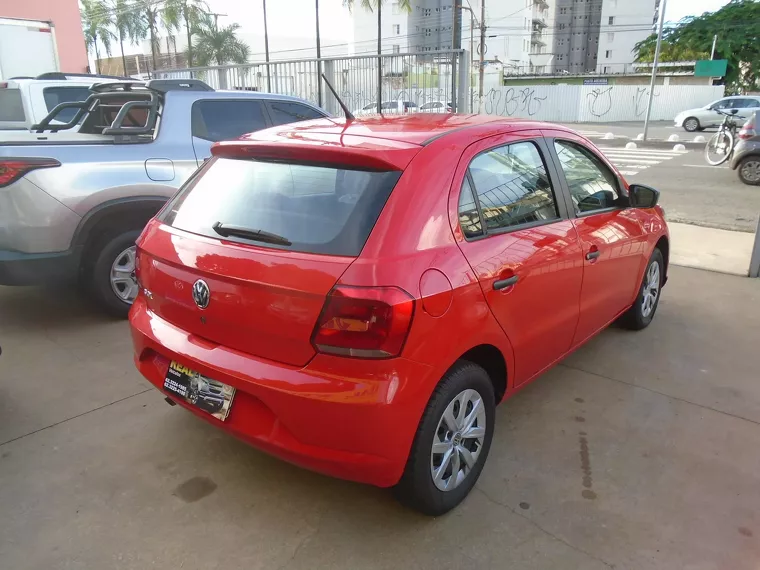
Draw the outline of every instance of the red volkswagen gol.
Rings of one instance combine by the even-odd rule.
[[[486,460],[494,431],[495,406],[617,319],[634,330],[646,327],[654,316],[668,267],[669,235],[655,189],[628,184],[588,140],[561,126],[487,116],[420,114],[350,121],[324,119],[273,128],[212,147],[213,156],[149,224],[138,241],[138,280],[142,289],[130,313],[136,364],[142,374],[167,396],[205,420],[278,457],[322,473],[384,487],[394,487],[403,502],[427,514],[441,514],[459,504],[475,484]]]

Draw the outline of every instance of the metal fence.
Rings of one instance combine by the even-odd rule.
[[[414,103],[417,107],[411,107],[409,111],[418,110],[427,103],[440,101],[453,106],[459,112],[468,112],[470,103],[469,76],[469,58],[465,50],[369,55],[286,61],[260,62],[236,65],[196,68],[161,70],[154,72],[155,78],[191,78],[203,80],[216,89],[260,91],[296,96],[310,101],[335,114],[340,114],[340,108],[324,83],[319,80],[321,72],[325,75],[348,107],[353,111],[377,104],[378,99],[386,103],[405,101]]]

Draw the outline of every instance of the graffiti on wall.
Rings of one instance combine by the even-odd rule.
[[[531,117],[540,112],[542,104],[548,99],[548,95],[540,96],[536,94],[535,88],[529,87],[518,89],[510,87],[504,91],[491,88],[484,98],[484,109],[485,113],[490,115],[513,116],[516,114],[524,115]]]

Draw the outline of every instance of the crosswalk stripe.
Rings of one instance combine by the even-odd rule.
[[[662,161],[658,160],[648,160],[636,158],[637,159],[623,158],[618,158],[608,157],[615,164],[619,163],[630,164],[638,164],[653,165],[658,164]]]
[[[687,151],[659,150],[655,149],[629,149],[614,147],[606,147],[608,148],[599,147],[602,152],[606,153],[624,153],[640,155],[672,156],[678,156],[689,153]]]
[[[669,160],[676,157],[672,155],[664,155],[642,154],[627,153],[617,152],[613,153],[609,152],[604,154],[608,157],[632,158],[641,159],[646,159]]]
[[[633,176],[637,174],[638,174],[639,171],[619,170],[620,174],[624,175],[625,176]]]

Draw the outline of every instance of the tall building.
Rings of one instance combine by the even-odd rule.
[[[502,63],[506,73],[550,72],[553,59],[551,40],[546,34],[550,24],[550,0],[487,0],[486,5],[486,18],[487,34],[484,58],[488,61]],[[471,33],[474,47],[473,60],[479,59],[478,47],[480,39],[481,0],[412,0],[412,12],[405,12],[396,1],[383,4],[381,35],[384,53],[403,52],[430,52],[432,56],[437,51],[453,49],[453,26],[455,2],[464,2],[465,8],[471,8],[477,22],[471,30],[472,19],[469,10],[462,10],[462,31],[461,46],[469,50]],[[377,14],[357,7],[353,11],[353,53],[376,53],[377,31]]]
[[[558,73],[580,74],[596,71],[599,47],[600,27],[603,5],[611,0],[556,0],[554,26],[552,32],[553,72]],[[628,1],[627,6],[632,2]]]
[[[660,0],[639,0],[635,2],[624,0],[604,0],[602,4],[601,21],[596,69],[600,73],[628,73],[633,71],[633,62],[635,57],[634,48],[635,44],[643,40],[652,33],[656,25]]]

